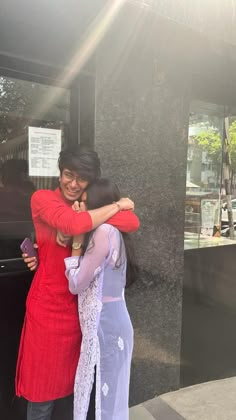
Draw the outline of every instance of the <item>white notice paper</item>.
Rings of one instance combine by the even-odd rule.
[[[213,236],[214,225],[219,224],[219,200],[215,199],[205,199],[201,200],[201,233],[205,235],[212,236]]]
[[[58,157],[61,150],[61,130],[33,127],[29,127],[28,131],[29,159],[29,176],[53,177],[59,175],[59,171],[57,165]]]

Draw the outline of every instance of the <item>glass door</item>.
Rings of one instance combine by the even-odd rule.
[[[57,163],[59,151],[69,142],[70,116],[70,91],[57,86],[48,85],[9,77],[1,76],[0,81],[0,198],[1,202],[0,211],[0,260],[20,258],[21,254],[19,247],[20,241],[26,236],[30,236],[33,230],[31,221],[30,200],[32,193],[37,189],[50,189],[56,187],[58,178]],[[9,270],[2,261],[0,274]]]

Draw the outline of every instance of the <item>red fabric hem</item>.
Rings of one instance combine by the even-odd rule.
[[[39,398],[35,398],[28,396],[27,395],[27,394],[23,392],[22,393],[19,391],[16,392],[16,396],[20,398],[21,397],[25,398],[27,401],[34,402],[43,402],[53,400],[55,400],[66,397],[73,394],[74,390],[72,387],[72,389],[70,392],[62,393],[64,394],[47,395],[47,397],[43,399],[44,398],[37,399]]]

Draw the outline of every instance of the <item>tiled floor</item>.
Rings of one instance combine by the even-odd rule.
[[[155,418],[147,411],[143,405],[137,405],[139,406],[132,407],[130,410],[130,415],[129,420],[155,420]]]
[[[184,420],[184,417],[177,413],[175,410],[159,397],[160,398],[156,397],[156,398],[134,407],[130,408],[130,420]]]
[[[221,380],[203,383],[201,384],[189,387],[183,388],[177,391],[162,395],[130,409],[130,420],[236,420],[236,377],[232,377]]]

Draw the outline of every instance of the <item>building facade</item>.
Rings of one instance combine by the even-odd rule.
[[[186,363],[194,364],[190,349],[186,347],[192,324],[187,327],[183,320],[187,313],[184,308],[186,295],[183,300],[184,270],[184,235],[189,116],[192,102],[199,101],[233,109],[236,104],[236,35],[235,2],[206,1],[172,0],[134,0],[106,2],[102,0],[85,1],[61,0],[56,3],[24,0],[19,7],[14,1],[10,3],[4,0],[2,4],[0,52],[0,140],[1,164],[12,158],[28,160],[28,126],[61,131],[61,145],[80,143],[96,148],[101,158],[103,174],[115,180],[123,193],[134,198],[137,213],[141,220],[141,229],[135,234],[140,275],[136,283],[127,293],[127,299],[135,331],[135,343],[130,394],[131,406],[157,395],[196,381],[194,370],[186,371]],[[9,414],[13,388],[12,381],[20,328],[24,311],[24,301],[31,279],[30,275],[14,265],[19,257],[17,253],[2,255],[1,287],[9,302],[16,292],[15,285],[20,273],[22,288],[18,322],[11,315],[13,342],[7,338],[11,310],[4,310],[1,316],[1,328],[6,344],[2,359],[11,366],[11,377],[4,371],[0,394],[3,409]],[[35,174],[30,177],[36,188],[53,188],[56,177]],[[1,219],[3,238],[11,234],[11,226]],[[17,412],[20,420],[20,407]],[[205,379],[203,375],[196,380]]]

